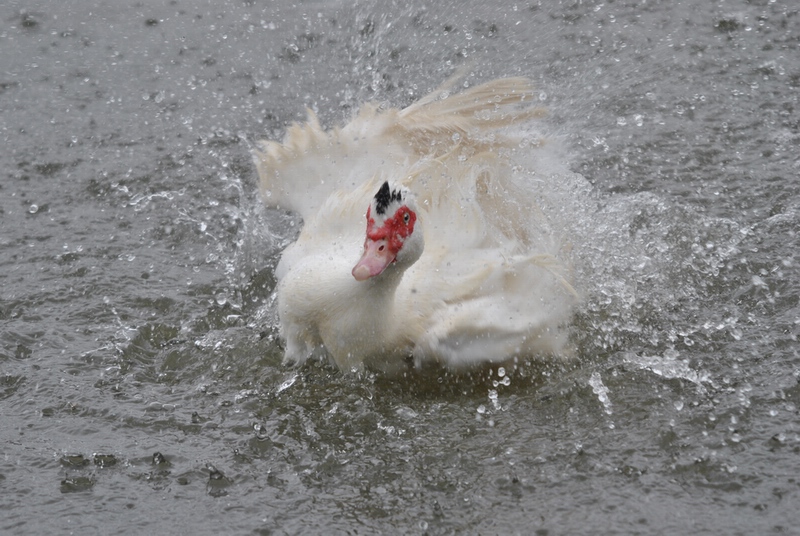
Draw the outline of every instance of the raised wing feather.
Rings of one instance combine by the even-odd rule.
[[[364,105],[354,119],[345,127],[324,131],[314,113],[308,109],[308,122],[289,126],[282,142],[259,141],[254,152],[254,158],[261,180],[262,193],[267,205],[297,211],[305,220],[315,215],[329,195],[337,190],[352,191],[376,176],[381,169],[397,174],[425,156],[438,158],[460,147],[470,147],[474,153],[506,142],[503,138],[490,136],[492,131],[541,114],[540,110],[523,106],[531,101],[532,90],[526,78],[506,78],[483,84],[454,95],[440,90],[402,110],[391,108],[384,110],[372,104]],[[404,183],[410,178],[400,176]]]

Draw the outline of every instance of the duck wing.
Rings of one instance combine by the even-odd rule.
[[[532,90],[528,79],[519,77],[495,80],[451,95],[449,90],[458,78],[453,78],[431,94],[404,109],[384,108],[371,103],[363,105],[356,117],[344,127],[324,131],[313,111],[307,110],[308,118],[305,123],[289,126],[282,142],[262,140],[257,143],[253,155],[260,178],[262,196],[268,206],[295,211],[306,221],[318,213],[329,196],[336,191],[353,192],[365,185],[370,196],[384,180],[398,174],[404,184],[413,181],[413,177],[404,177],[402,173],[422,157],[440,157],[452,151],[455,147],[468,145],[478,151],[497,145],[502,140],[483,136],[494,130],[542,114],[541,110],[525,106],[532,101]],[[476,138],[472,133],[482,134]]]

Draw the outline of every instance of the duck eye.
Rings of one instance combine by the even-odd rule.
[[[407,224],[410,220],[410,214],[407,212],[405,212],[403,217],[404,223],[406,223]]]

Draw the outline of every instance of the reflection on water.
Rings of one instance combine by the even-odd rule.
[[[114,6],[88,1],[80,7],[13,2],[0,8],[0,106],[3,110],[0,198],[0,396],[5,464],[0,466],[6,532],[95,531],[334,533],[341,532],[514,533],[519,532],[588,533],[600,523],[615,532],[778,532],[794,527],[800,390],[797,294],[798,163],[796,9],[782,2],[707,5],[595,3],[431,6],[323,3],[279,6],[257,2]],[[321,362],[284,369],[275,323],[273,272],[279,252],[297,235],[298,219],[260,206],[248,140],[275,137],[309,105],[330,125],[340,123],[366,98],[407,105],[465,64],[477,80],[519,74],[533,77],[550,112],[547,135],[565,143],[550,156],[585,177],[592,186],[566,182],[556,189],[584,302],[572,325],[576,362],[482,369],[459,377],[434,369],[398,380],[341,373]]]

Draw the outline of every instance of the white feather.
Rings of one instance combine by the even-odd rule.
[[[281,333],[286,342],[286,362],[301,362],[315,354],[327,354],[342,368],[367,366],[384,371],[402,370],[410,361],[420,365],[432,360],[455,370],[484,362],[504,362],[517,357],[540,357],[564,354],[565,329],[576,296],[556,255],[560,244],[539,230],[544,220],[525,174],[515,169],[514,153],[520,139],[508,132],[509,126],[527,122],[541,113],[530,105],[532,91],[527,79],[510,78],[494,81],[451,96],[442,89],[403,110],[384,109],[368,103],[346,127],[324,131],[311,111],[307,124],[290,126],[282,143],[262,141],[254,154],[264,199],[269,205],[297,211],[305,222],[297,242],[285,249],[277,270]],[[426,243],[420,259],[409,268],[359,282],[350,274],[362,251],[366,227],[365,213],[379,187],[386,179],[403,186],[415,196],[418,225]]]

